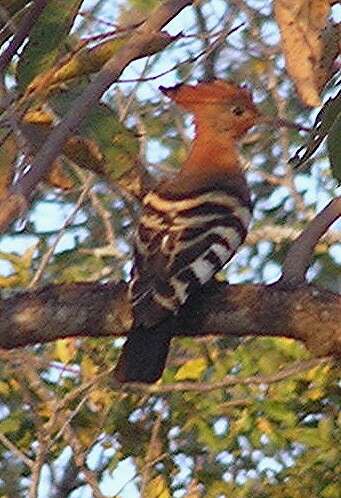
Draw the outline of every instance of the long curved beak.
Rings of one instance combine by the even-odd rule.
[[[257,120],[257,124],[266,124],[276,128],[286,128],[295,129],[299,131],[311,132],[311,128],[308,128],[303,126],[299,124],[284,118],[266,116],[262,114],[261,113],[259,117]]]

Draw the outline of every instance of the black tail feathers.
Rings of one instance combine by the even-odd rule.
[[[118,381],[123,383],[130,382],[135,382],[154,383],[160,378],[163,372],[167,358],[172,334],[168,331],[164,331],[158,327],[147,329],[140,327],[128,335],[127,341],[125,343],[114,372],[114,376]]]

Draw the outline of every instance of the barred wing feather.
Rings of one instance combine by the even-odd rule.
[[[245,238],[250,217],[250,205],[222,190],[201,193],[194,197],[189,197],[178,200],[167,199],[161,193],[151,192],[145,197],[143,211],[138,228],[136,242],[136,254],[132,280],[130,288],[135,317],[138,323],[150,326],[158,321],[170,312],[175,312],[186,300],[193,291],[207,282],[228,262]],[[152,313],[150,307],[154,308]]]

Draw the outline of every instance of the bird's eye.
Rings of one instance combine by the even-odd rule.
[[[243,107],[239,106],[233,106],[231,109],[232,113],[237,116],[241,116],[244,113],[245,109]]]

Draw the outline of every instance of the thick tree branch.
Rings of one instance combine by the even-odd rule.
[[[76,132],[81,122],[87,114],[89,109],[100,99],[102,95],[119,77],[125,68],[133,61],[139,58],[151,55],[165,48],[175,38],[160,30],[183,9],[192,3],[192,0],[167,0],[160,5],[148,19],[138,28],[124,47],[104,65],[80,97],[76,99],[73,106],[66,116],[57,127],[53,129],[45,143],[35,157],[32,162],[30,171],[19,180],[12,188],[9,193],[0,204],[0,232],[3,232],[16,217],[21,214],[28,202],[36,185],[45,175],[62,148],[68,137]]]
[[[205,335],[262,336],[284,336],[302,341],[316,355],[341,355],[341,296],[311,285],[305,285],[295,289],[277,289],[275,285],[238,285],[216,284],[205,289],[185,305],[177,317],[173,317],[165,321],[161,326],[171,329],[174,335],[201,336]],[[89,336],[94,337],[127,335],[132,325],[126,285],[88,283],[70,285],[50,286],[36,292],[27,292],[2,301],[0,305],[0,347],[7,349],[39,343],[44,343],[61,338],[81,336]]]
[[[284,261],[282,269],[282,276],[277,285],[285,287],[296,287],[305,283],[305,274],[311,262],[312,255],[314,248],[319,240],[328,229],[341,215],[341,196],[332,200],[312,221],[291,246]]]

